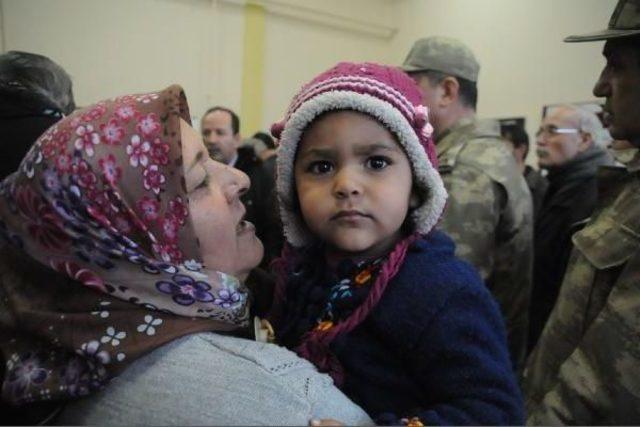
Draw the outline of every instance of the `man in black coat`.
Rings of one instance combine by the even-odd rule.
[[[240,122],[238,116],[230,109],[217,106],[209,109],[202,118],[201,129],[205,144],[212,158],[242,171],[247,174],[251,182],[251,187],[241,198],[247,210],[246,219],[254,224],[256,228],[256,234],[264,244],[265,254],[261,267],[266,267],[275,257],[279,256],[283,240],[276,203],[274,176],[267,170],[252,146],[241,145],[242,139],[240,135]]]
[[[11,51],[0,55],[0,136],[0,180],[17,170],[21,161],[38,137],[52,125],[75,109],[71,79],[64,69],[47,57],[32,53],[17,51]]]
[[[0,55],[0,181],[17,170],[21,161],[38,138],[51,126],[75,109],[71,78],[63,68],[48,57],[27,52],[17,51],[10,51]],[[60,403],[50,402],[23,407],[13,407],[0,400],[0,425],[33,425],[48,424],[59,411]],[[0,384],[5,373],[3,368],[0,368]],[[0,355],[0,366],[4,366],[6,362]]]
[[[572,247],[571,236],[591,214],[595,206],[597,198],[596,174],[600,166],[611,164],[611,159],[605,148],[607,140],[607,134],[597,116],[593,113],[577,106],[565,105],[553,109],[544,119],[536,135],[539,167],[548,171],[547,177],[549,185],[535,224],[534,239],[534,283],[531,301],[529,344],[529,352],[537,341],[555,303]]]

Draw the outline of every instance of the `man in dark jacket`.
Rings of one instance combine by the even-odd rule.
[[[71,113],[75,108],[70,76],[60,66],[45,56],[19,51],[11,51],[0,55],[0,133],[1,137],[0,150],[0,180],[12,173],[17,169],[22,159],[40,135],[63,116]]]
[[[556,300],[572,247],[571,238],[577,227],[590,216],[596,204],[597,194],[596,174],[599,167],[612,162],[605,148],[607,140],[606,133],[596,114],[576,106],[566,105],[555,108],[545,117],[537,134],[537,149],[540,167],[547,170],[549,185],[535,225],[535,235],[534,283],[531,304],[529,343],[529,351],[533,348],[542,331]]]
[[[251,188],[241,197],[247,211],[246,219],[255,225],[257,235],[263,243],[265,250],[265,254],[261,267],[267,267],[271,260],[279,255],[283,239],[275,201],[274,183],[274,176],[265,168],[263,163],[257,156],[253,147],[247,145],[241,146],[240,123],[238,116],[230,109],[218,106],[209,109],[202,118],[201,129],[205,144],[212,158],[242,171],[247,174],[251,182]]]

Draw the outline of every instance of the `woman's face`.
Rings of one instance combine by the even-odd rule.
[[[239,198],[249,188],[250,182],[246,174],[238,170],[213,160],[209,156],[199,134],[181,119],[181,134],[183,161],[190,214],[196,235],[198,239],[202,258],[206,267],[230,274],[244,280],[250,271],[259,264],[263,256],[263,245],[255,234],[255,226],[244,220],[245,208]]]

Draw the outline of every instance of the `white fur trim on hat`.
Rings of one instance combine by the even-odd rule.
[[[300,214],[295,210],[296,190],[294,184],[294,164],[296,152],[303,132],[314,119],[324,112],[334,110],[355,110],[369,115],[377,119],[396,135],[407,155],[412,166],[414,184],[425,191],[427,197],[422,204],[413,211],[411,217],[418,232],[426,234],[436,225],[445,207],[447,194],[440,176],[431,163],[412,126],[402,114],[390,104],[374,96],[350,91],[330,91],[318,95],[304,102],[288,119],[281,135],[277,158],[277,170],[278,176],[276,184],[285,236],[290,244],[296,248],[311,243],[311,236]]]

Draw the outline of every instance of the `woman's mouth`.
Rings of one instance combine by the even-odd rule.
[[[238,224],[236,228],[236,232],[238,235],[243,234],[250,232],[255,232],[255,227],[252,223],[248,221],[243,219]]]

